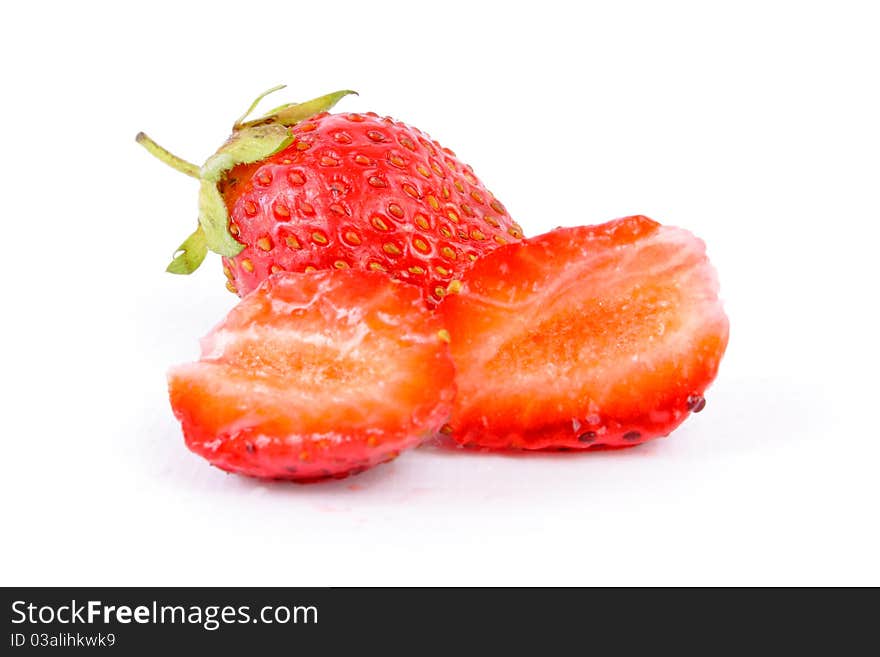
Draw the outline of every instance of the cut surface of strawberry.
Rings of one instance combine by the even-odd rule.
[[[170,401],[190,449],[223,470],[260,477],[307,481],[350,474],[396,457],[398,453],[430,436],[447,420],[455,392],[454,371],[440,318],[426,309],[417,288],[393,281],[384,274],[343,270],[275,274],[243,299],[203,341],[200,361],[175,367],[169,373]]]
[[[685,230],[664,226],[638,215],[595,226],[564,228],[495,250],[477,262],[439,307],[451,336],[451,350],[457,370],[458,392],[450,428],[458,443],[493,448],[557,449],[631,446],[667,434],[705,404],[704,391],[715,377],[728,340],[728,321],[719,300],[717,276],[706,256],[703,242]]]

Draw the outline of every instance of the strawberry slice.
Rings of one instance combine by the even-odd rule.
[[[440,307],[452,339],[451,350],[457,370],[458,396],[453,409],[452,433],[459,443],[494,448],[561,448],[624,447],[668,434],[692,412],[703,410],[705,389],[715,377],[728,340],[728,322],[719,300],[716,274],[705,255],[704,243],[685,230],[662,226],[646,217],[634,216],[596,226],[560,229],[492,252],[474,264]]]
[[[272,276],[239,303],[203,341],[201,361],[175,367],[169,374],[170,399],[175,415],[181,422],[188,447],[222,470],[260,477],[305,481],[344,476],[392,459],[434,433],[448,418],[455,393],[454,371],[440,319],[425,308],[418,288],[395,282],[382,273],[330,270],[307,274],[281,273]]]

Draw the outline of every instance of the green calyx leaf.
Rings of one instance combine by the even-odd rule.
[[[345,90],[332,93],[298,104],[287,104],[257,120],[243,122],[265,96],[284,87],[280,86],[266,91],[256,98],[246,112],[235,124],[232,135],[202,167],[199,209],[199,222],[204,231],[208,249],[228,257],[235,257],[244,247],[227,231],[229,222],[226,205],[217,187],[228,171],[237,166],[261,161],[288,146],[293,140],[289,128],[314,115],[329,110],[342,98],[355,92]]]
[[[196,270],[205,258],[207,249],[229,258],[238,255],[245,247],[229,233],[229,217],[225,202],[218,188],[228,172],[236,166],[261,161],[288,146],[293,140],[289,128],[310,117],[329,110],[341,99],[356,92],[349,90],[341,90],[301,103],[286,103],[255,120],[245,121],[266,96],[285,87],[281,84],[260,94],[234,124],[232,136],[200,168],[170,153],[141,132],[136,140],[153,155],[179,171],[200,180],[198,227],[178,249],[167,271],[177,274],[189,274]]]
[[[199,199],[199,223],[204,233],[207,248],[214,252],[227,257],[233,257],[239,254],[243,249],[244,245],[236,241],[227,229],[229,221],[225,202],[214,181],[203,179],[200,186]]]
[[[206,161],[201,170],[201,179],[217,183],[227,171],[240,164],[247,164],[259,161],[266,158],[290,144],[292,137],[287,127],[275,124],[250,127],[236,131],[218,151]]]
[[[282,84],[271,88],[263,92],[257,96],[245,112],[238,118],[233,126],[233,130],[237,130],[245,120],[254,110],[259,103],[267,96],[286,87],[287,86]]]
[[[201,264],[207,253],[207,247],[205,233],[200,225],[178,248],[172,261],[166,269],[166,272],[183,275],[188,275],[195,271]]]
[[[248,128],[236,131],[218,151],[206,161],[201,170],[201,183],[199,197],[199,222],[204,231],[208,249],[222,255],[233,258],[245,247],[233,238],[228,229],[229,220],[226,204],[217,186],[227,172],[238,165],[260,161],[287,146],[293,140],[287,127],[273,124]]]
[[[357,92],[350,90],[341,90],[301,103],[290,103],[279,106],[260,118],[244,123],[237,123],[236,128],[244,128],[272,123],[287,126],[292,126],[314,115],[330,110],[344,97],[350,95],[357,95]],[[258,100],[267,95],[271,90],[262,95]],[[249,110],[242,119],[249,115]]]

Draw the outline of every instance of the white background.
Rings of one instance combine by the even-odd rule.
[[[5,3],[0,19],[2,67],[2,341],[2,442],[0,580],[3,584],[183,585],[494,584],[880,584],[878,525],[880,442],[877,417],[877,243],[880,221],[880,25],[871,2],[581,3],[382,2],[184,3]],[[140,129],[187,158],[200,161],[211,153],[254,94],[281,81],[290,85],[280,103],[350,86],[362,93],[342,108],[389,114],[425,129],[471,164],[529,234],[641,212],[704,237],[720,275],[731,328],[730,347],[705,409],[665,440],[624,452],[525,456],[464,454],[422,449],[358,477],[318,486],[271,484],[223,474],[187,451],[167,402],[164,373],[170,364],[195,358],[198,340],[232,305],[215,255],[188,280],[163,273],[168,257],[195,224],[196,183],[160,165],[133,142]]]

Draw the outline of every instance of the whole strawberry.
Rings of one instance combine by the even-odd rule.
[[[448,284],[463,273],[477,258],[497,247],[522,238],[522,229],[512,221],[502,204],[485,188],[468,165],[417,129],[375,114],[326,114],[339,99],[353,92],[343,90],[305,103],[284,105],[259,119],[244,122],[264,93],[235,124],[231,138],[200,168],[175,157],[141,133],[137,140],[163,161],[201,180],[198,229],[180,247],[168,270],[186,275],[197,269],[209,249],[222,255],[229,290],[244,296],[274,272],[354,268],[389,272],[395,278],[420,286],[429,307],[437,304],[445,295]]]

